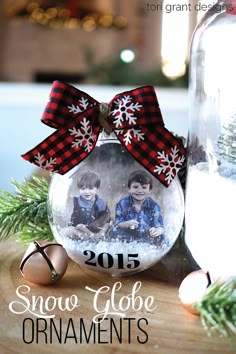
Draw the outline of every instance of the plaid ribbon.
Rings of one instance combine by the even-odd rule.
[[[180,141],[170,132],[165,128],[155,91],[152,86],[145,86],[118,94],[108,104],[109,109],[106,121],[119,140],[133,157],[166,186],[168,187],[178,172],[183,167],[185,150]],[[23,158],[40,167],[63,175],[88,156],[95,146],[102,127],[99,120],[101,104],[86,93],[75,88],[63,82],[55,81],[50,92],[49,100],[43,113],[41,121],[57,130],[31,150],[22,155]]]

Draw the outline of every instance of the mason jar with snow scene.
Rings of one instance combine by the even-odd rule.
[[[217,2],[205,15],[195,30],[191,46],[190,65],[189,98],[190,102],[189,111],[190,116],[188,142],[188,164],[186,188],[185,231],[185,237],[186,243],[192,255],[201,268],[209,272],[212,278],[226,278],[236,273],[236,259],[235,255],[236,239],[236,222],[235,211],[236,189],[236,72],[235,68],[236,62],[236,0]]]

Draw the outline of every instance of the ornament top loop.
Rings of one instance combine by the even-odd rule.
[[[99,106],[99,116],[98,118],[99,122],[105,131],[108,136],[112,133],[112,128],[109,124],[108,121],[108,117],[110,112],[110,108],[108,103],[101,102]]]

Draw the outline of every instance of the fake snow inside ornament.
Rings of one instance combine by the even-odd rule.
[[[115,276],[131,274],[147,269],[160,260],[171,248],[178,236],[183,222],[184,209],[183,192],[177,176],[168,188],[165,187],[133,158],[116,138],[110,137],[105,138],[100,136],[97,145],[87,158],[76,167],[63,176],[56,174],[52,179],[49,192],[49,219],[56,240],[64,246],[69,256],[77,263],[92,270],[107,272]]]

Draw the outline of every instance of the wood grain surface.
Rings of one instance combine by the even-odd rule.
[[[1,242],[0,289],[0,354],[23,353],[146,353],[168,354],[175,353],[184,354],[193,353],[197,354],[212,353],[217,354],[236,353],[236,343],[230,343],[225,339],[217,336],[208,337],[203,329],[198,316],[191,315],[183,309],[178,300],[178,288],[182,279],[192,270],[192,265],[180,241],[168,255],[154,267],[141,273],[128,277],[116,278],[82,268],[70,260],[68,269],[62,280],[53,286],[42,287],[27,283],[20,274],[19,265],[25,250],[25,246],[19,245],[13,240]],[[142,285],[138,294],[144,299],[149,296],[154,296],[156,307],[154,311],[147,311],[144,307],[139,311],[134,310],[130,307],[125,313],[126,320],[116,315],[108,317],[113,319],[119,334],[122,329],[122,335],[119,342],[117,333],[110,326],[109,319],[103,322],[103,329],[98,337],[97,332],[92,333],[87,344],[85,337],[80,334],[81,326],[80,320],[82,317],[87,335],[92,324],[92,320],[96,313],[93,305],[94,293],[87,290],[86,286],[95,289],[107,286],[111,289],[118,280],[123,285],[117,295],[117,301],[131,292],[133,286],[138,280]],[[72,311],[62,311],[57,308],[53,320],[58,331],[61,344],[54,330],[50,337],[49,324],[50,320],[37,320],[36,316],[28,312],[17,314],[12,313],[9,308],[9,304],[20,300],[16,294],[16,289],[22,285],[30,285],[30,292],[26,295],[30,300],[32,296],[46,298],[50,296],[66,298],[74,294],[79,298],[80,306]],[[110,292],[101,294],[100,302],[104,305],[109,298]],[[71,326],[66,336],[69,321],[74,325],[74,333]],[[63,326],[60,334],[59,324]],[[48,328],[43,330],[43,326]]]

